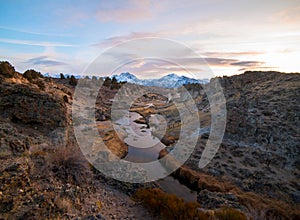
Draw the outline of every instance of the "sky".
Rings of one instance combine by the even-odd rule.
[[[196,75],[209,69],[215,76],[232,75],[242,73],[247,70],[270,70],[286,72],[299,72],[300,44],[300,0],[266,0],[262,1],[254,0],[213,0],[209,1],[197,0],[117,0],[113,1],[49,0],[40,1],[32,0],[14,0],[8,1],[0,0],[1,4],[0,13],[0,60],[8,60],[20,73],[30,68],[45,73],[55,74],[62,73],[78,75],[84,74],[95,75],[109,75],[122,72],[130,72],[142,78],[155,78],[166,74],[173,73],[180,75],[187,75],[191,72]],[[117,65],[113,71],[105,65],[104,60]],[[151,56],[155,58],[144,57],[142,51],[148,51]],[[146,39],[153,39],[160,43],[148,44]],[[167,47],[169,40],[173,46]],[[99,64],[94,60],[103,60]]]

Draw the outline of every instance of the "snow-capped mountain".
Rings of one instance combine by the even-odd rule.
[[[119,74],[121,75],[113,75],[111,78],[115,77],[118,82],[125,82],[137,84],[141,84],[139,82],[143,80],[140,80],[134,75],[127,72],[123,73]]]
[[[179,87],[185,84],[198,83],[204,84],[209,82],[209,80],[207,79],[200,80],[186,77],[187,76],[179,76],[173,73],[162,77],[158,79],[139,79],[134,75],[127,72],[126,73],[122,73],[118,75],[114,75],[110,77],[112,78],[115,77],[118,82],[125,82],[137,84],[147,86],[155,86],[159,87],[170,88]]]
[[[185,84],[199,83],[204,84],[208,83],[210,81],[208,79],[204,79],[200,80],[191,78],[184,76],[179,76],[173,73],[162,77],[157,79],[140,79],[138,78],[134,75],[128,72],[126,72],[118,75],[114,75],[109,78],[111,78],[115,77],[118,82],[125,82],[142,85],[147,86],[154,86],[168,88],[176,88],[181,86]],[[60,74],[56,74],[46,73],[42,75],[46,77],[60,78]],[[86,77],[87,76],[80,75],[74,75],[77,79]],[[72,76],[69,74],[63,74],[66,78]],[[88,76],[91,80],[92,76]],[[104,79],[106,77],[100,77]]]
[[[44,76],[45,77],[60,78],[60,74],[46,73],[42,74]],[[77,79],[83,78],[86,76],[79,75],[75,75],[73,76]],[[65,78],[70,77],[71,77],[72,74],[64,74]],[[89,76],[90,78],[93,76]]]

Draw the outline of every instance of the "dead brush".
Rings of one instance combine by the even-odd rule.
[[[90,178],[92,174],[90,167],[88,162],[78,147],[73,146],[69,147],[60,148],[56,150],[51,154],[49,156],[47,160],[48,167],[55,177],[59,178],[62,182],[66,183],[70,183],[78,185],[86,183]]]

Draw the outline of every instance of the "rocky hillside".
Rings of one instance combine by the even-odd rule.
[[[228,138],[259,146],[274,145],[282,150],[286,150],[288,154],[297,153],[300,135],[299,133],[300,121],[300,74],[286,74],[275,72],[246,72],[245,74],[232,77],[225,77],[221,79],[221,83],[225,89],[226,95],[228,113],[228,120],[226,132]],[[290,163],[290,168],[294,165]],[[287,161],[289,164],[291,161]]]
[[[44,77],[37,71],[29,70],[22,74],[18,73],[8,62],[0,62],[0,190],[0,219],[152,219],[152,215],[138,203],[132,200],[128,193],[133,191],[133,186],[119,183],[110,179],[105,178],[93,170],[81,153],[77,145],[73,132],[70,112],[72,101],[72,96],[76,82],[75,78],[55,79]]]
[[[255,210],[260,212],[258,219],[280,218],[289,219],[293,218],[293,214],[298,208],[300,204],[299,165],[300,152],[299,148],[300,138],[299,122],[300,112],[300,74],[296,73],[289,74],[276,72],[246,72],[240,75],[212,79],[212,83],[217,79],[222,86],[226,100],[227,116],[226,131],[220,148],[210,163],[203,169],[199,169],[198,163],[210,134],[210,107],[207,96],[201,85],[197,84],[185,85],[194,99],[199,111],[201,130],[196,148],[184,167],[177,170],[173,175],[191,188],[198,191],[198,202],[205,208],[213,209],[225,205],[249,210]],[[141,107],[134,109],[148,119],[151,114],[163,115],[167,121],[168,125],[165,134],[161,141],[168,146],[168,151],[172,151],[174,145],[179,138],[180,126],[177,126],[178,114],[176,115],[176,107],[171,105],[159,106],[160,97],[158,96],[150,102],[154,106],[150,109]],[[160,156],[165,156],[167,151],[162,151]]]
[[[201,219],[232,219],[232,215],[239,219],[246,219],[246,215],[254,219],[299,219],[300,187],[299,183],[300,173],[299,129],[300,105],[300,74],[288,74],[273,72],[247,72],[241,75],[219,78],[227,101],[227,125],[225,135],[219,151],[205,169],[198,169],[198,162],[209,136],[210,126],[210,107],[206,96],[200,84],[185,85],[194,99],[198,108],[202,129],[195,151],[185,165],[172,174],[182,182],[198,193],[198,203],[187,203],[173,195],[166,195],[159,189],[151,189],[160,186],[156,183],[142,184],[132,184],[122,183],[103,176],[91,167],[78,148],[72,126],[71,109],[76,81],[75,77],[47,78],[35,70],[27,70],[23,74],[19,73],[7,62],[0,62],[0,219],[159,219],[163,216],[168,219],[174,219],[174,213],[184,216],[202,216]],[[166,134],[160,138],[172,151],[172,146],[179,138],[181,122],[176,106],[165,97],[152,93],[139,97],[131,107],[131,111],[139,112],[143,116],[137,123],[149,124],[149,115],[158,113],[165,118],[167,125]],[[114,97],[121,85],[106,80],[98,95],[95,112],[99,133],[103,140],[114,154],[123,158],[128,152],[127,145],[121,142],[110,123],[110,112]],[[149,212],[137,200],[133,200],[132,195],[139,189],[136,195],[140,201],[146,201],[145,206],[153,211]],[[128,97],[132,91],[139,91],[136,85],[125,91]],[[170,166],[175,161],[171,161],[164,166]],[[94,81],[86,78],[87,83]],[[232,209],[223,209],[224,205]],[[165,151],[159,156],[164,156]]]
[[[297,180],[300,176],[300,151],[299,147],[300,139],[300,74],[287,74],[275,72],[247,72],[243,75],[221,78],[221,84],[223,85],[226,97],[228,114],[226,131],[223,143],[223,147],[229,153],[226,157],[222,156],[226,165],[220,169],[225,174],[225,169],[230,170],[227,166],[233,166],[232,172],[226,172],[230,174],[234,180],[246,190],[261,192],[282,199],[283,194],[288,197],[295,203],[299,203],[300,194],[299,193],[300,186]]]
[[[243,74],[229,77],[218,78],[223,88],[226,99],[227,113],[227,122],[225,135],[219,151],[205,169],[200,170],[197,166],[209,134],[209,124],[202,123],[204,130],[207,125],[207,131],[201,137],[192,156],[186,164],[191,170],[211,175],[221,180],[230,181],[246,192],[254,192],[267,198],[283,201],[290,207],[299,206],[300,202],[300,186],[299,182],[300,174],[300,151],[299,147],[300,139],[300,74],[296,73],[287,74],[276,72],[247,72]],[[205,106],[209,104],[205,95],[196,95],[195,99],[198,103],[200,111],[200,120],[208,120],[210,113]],[[193,93],[200,89],[195,85],[186,87]]]

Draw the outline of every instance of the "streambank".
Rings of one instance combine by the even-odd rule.
[[[162,144],[159,139],[158,139],[152,135],[151,128],[145,124],[139,123],[134,122],[143,116],[136,112],[130,112],[129,118],[125,120],[119,120],[118,123],[122,128],[122,129],[126,131],[127,135],[124,141],[128,146],[128,154],[122,159],[129,161],[137,163],[146,163],[157,160],[159,156],[159,152],[165,148],[166,148],[166,145]],[[174,194],[188,202],[193,202],[197,201],[197,192],[191,190],[186,186],[182,184],[177,180],[171,176],[164,177],[166,178],[155,181],[165,192],[169,193]],[[166,172],[165,168],[161,163],[160,170]],[[129,119],[129,124],[127,123]]]

